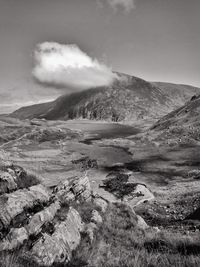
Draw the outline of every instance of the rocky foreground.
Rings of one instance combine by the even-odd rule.
[[[99,196],[95,195],[91,190],[90,184],[87,176],[77,177],[73,177],[59,184],[51,190],[40,184],[38,180],[32,176],[30,182],[30,186],[24,187],[22,181],[29,176],[23,169],[17,166],[10,165],[1,167],[0,176],[0,253],[6,252],[11,253],[17,250],[21,250],[20,254],[21,260],[41,266],[52,266],[52,264],[65,263],[70,262],[73,252],[80,243],[82,234],[87,235],[91,243],[94,237],[94,232],[102,224],[102,218],[101,214],[105,212],[109,203]],[[90,215],[85,221],[78,211],[85,202],[91,207]],[[148,227],[141,217],[137,216],[138,226],[144,229]]]

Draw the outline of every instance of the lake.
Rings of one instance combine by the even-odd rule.
[[[116,123],[101,122],[97,122],[85,120],[77,120],[75,121],[67,121],[66,124],[68,128],[75,130],[80,130],[86,134],[86,141],[98,140],[101,139],[120,138],[125,137],[139,133],[140,131],[139,129],[134,127],[122,124]]]

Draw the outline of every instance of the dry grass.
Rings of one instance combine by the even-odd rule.
[[[74,253],[72,262],[65,266],[76,267],[86,266],[89,267],[142,267],[150,266],[161,267],[169,267],[173,266],[178,267],[185,267],[200,266],[200,237],[198,236],[192,238],[191,236],[185,236],[164,231],[157,233],[153,230],[148,230],[144,231],[137,228],[137,218],[128,207],[120,204],[115,205],[111,205],[105,215],[103,224],[97,233],[94,243],[90,244],[88,238],[84,236],[79,247]]]

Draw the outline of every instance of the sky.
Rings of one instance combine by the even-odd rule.
[[[92,72],[97,76],[99,84],[111,81],[111,70],[117,71],[137,76],[149,81],[162,81],[175,83],[188,84],[200,87],[200,0],[194,0],[58,0],[0,0],[0,113],[13,110],[21,106],[39,102],[49,101],[55,98],[66,90],[66,92],[73,91],[76,85],[72,84],[73,74],[79,80],[83,78],[83,74],[77,71],[74,66],[84,71],[86,85],[92,84],[88,77]],[[52,76],[51,68],[45,65],[49,60],[44,62],[47,53],[44,49],[44,44],[51,46],[51,58],[57,57],[55,67],[57,72],[56,77]],[[58,74],[60,79],[65,70],[71,76],[62,81],[62,89],[59,89]],[[66,62],[73,53],[77,61],[71,60],[70,67]],[[64,63],[58,60],[63,53],[68,56]],[[87,69],[79,62],[81,57],[87,61]],[[107,74],[106,79],[101,80],[104,72]],[[59,51],[54,49],[60,45]],[[78,54],[82,56],[78,59],[77,59]],[[38,51],[38,47],[43,48]]]

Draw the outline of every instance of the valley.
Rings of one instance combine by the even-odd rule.
[[[200,18],[200,0],[194,0],[74,0],[0,0],[0,196],[0,267],[200,267],[200,60],[200,36],[199,32]]]
[[[200,172],[199,168],[200,146],[198,133],[199,129],[197,108],[199,99],[198,97],[187,102],[185,107],[180,108],[167,115],[149,127],[146,121],[129,125],[124,123],[83,119],[69,120],[47,120],[43,118],[25,119],[20,119],[5,115],[0,117],[1,139],[0,154],[1,166],[19,166],[25,170],[33,177],[38,177],[41,185],[53,192],[58,185],[77,177],[87,177],[93,195],[101,198],[111,205],[124,205],[136,213],[142,226],[151,230],[153,237],[167,233],[167,235],[180,235],[180,240],[189,238],[193,240],[200,230],[200,220],[198,210],[200,206]],[[183,116],[183,123],[179,126],[173,119],[177,116]],[[198,251],[200,245],[197,240],[195,245]],[[81,213],[82,206],[77,206]],[[168,247],[169,241],[164,241]],[[199,254],[194,251],[194,256]],[[187,108],[187,113],[183,112]],[[63,207],[60,212],[64,212]],[[84,238],[81,242],[85,242]]]

